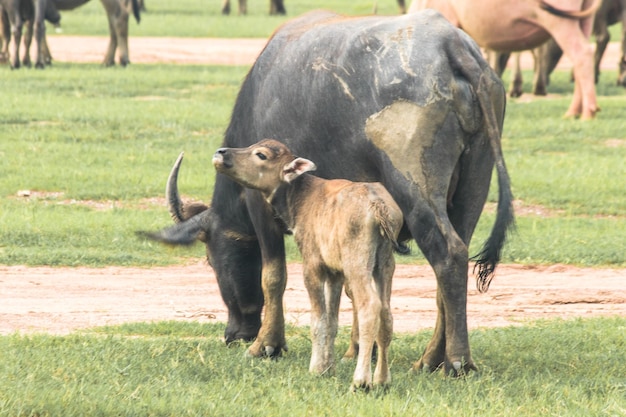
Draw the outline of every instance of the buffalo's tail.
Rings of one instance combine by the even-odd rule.
[[[138,24],[139,22],[140,24],[140,6],[138,0],[131,0],[131,2],[133,14]]]

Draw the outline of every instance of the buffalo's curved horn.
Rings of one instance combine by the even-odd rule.
[[[210,218],[210,210],[208,206],[201,202],[185,203],[181,200],[177,186],[178,173],[185,153],[181,152],[172,168],[167,181],[165,193],[168,204],[169,211],[172,218],[175,223],[181,223],[186,221],[203,212],[206,212],[204,224],[208,226],[208,222]],[[206,229],[199,232],[195,235],[198,240],[207,243]]]
[[[180,197],[177,186],[178,172],[184,156],[184,152],[181,152],[173,166],[168,178],[166,186],[166,197],[170,214],[175,223],[179,223],[185,220],[183,213],[183,203]]]

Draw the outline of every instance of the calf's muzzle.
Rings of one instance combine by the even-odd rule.
[[[219,148],[215,153],[212,160],[213,165],[217,168],[232,168],[233,165],[228,148]]]

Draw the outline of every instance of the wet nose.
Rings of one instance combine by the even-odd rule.
[[[227,159],[228,153],[228,149],[226,148],[219,148],[215,153],[213,157],[213,163],[216,167],[219,165],[223,167],[227,168],[232,166],[232,163],[228,160]]]

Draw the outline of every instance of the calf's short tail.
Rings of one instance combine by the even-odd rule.
[[[378,200],[372,204],[372,205],[376,218],[380,226],[380,231],[382,236],[391,242],[395,252],[402,255],[410,254],[410,247],[404,242],[398,242],[397,237],[400,231],[402,224],[398,226],[394,224],[389,208],[382,200]]]

